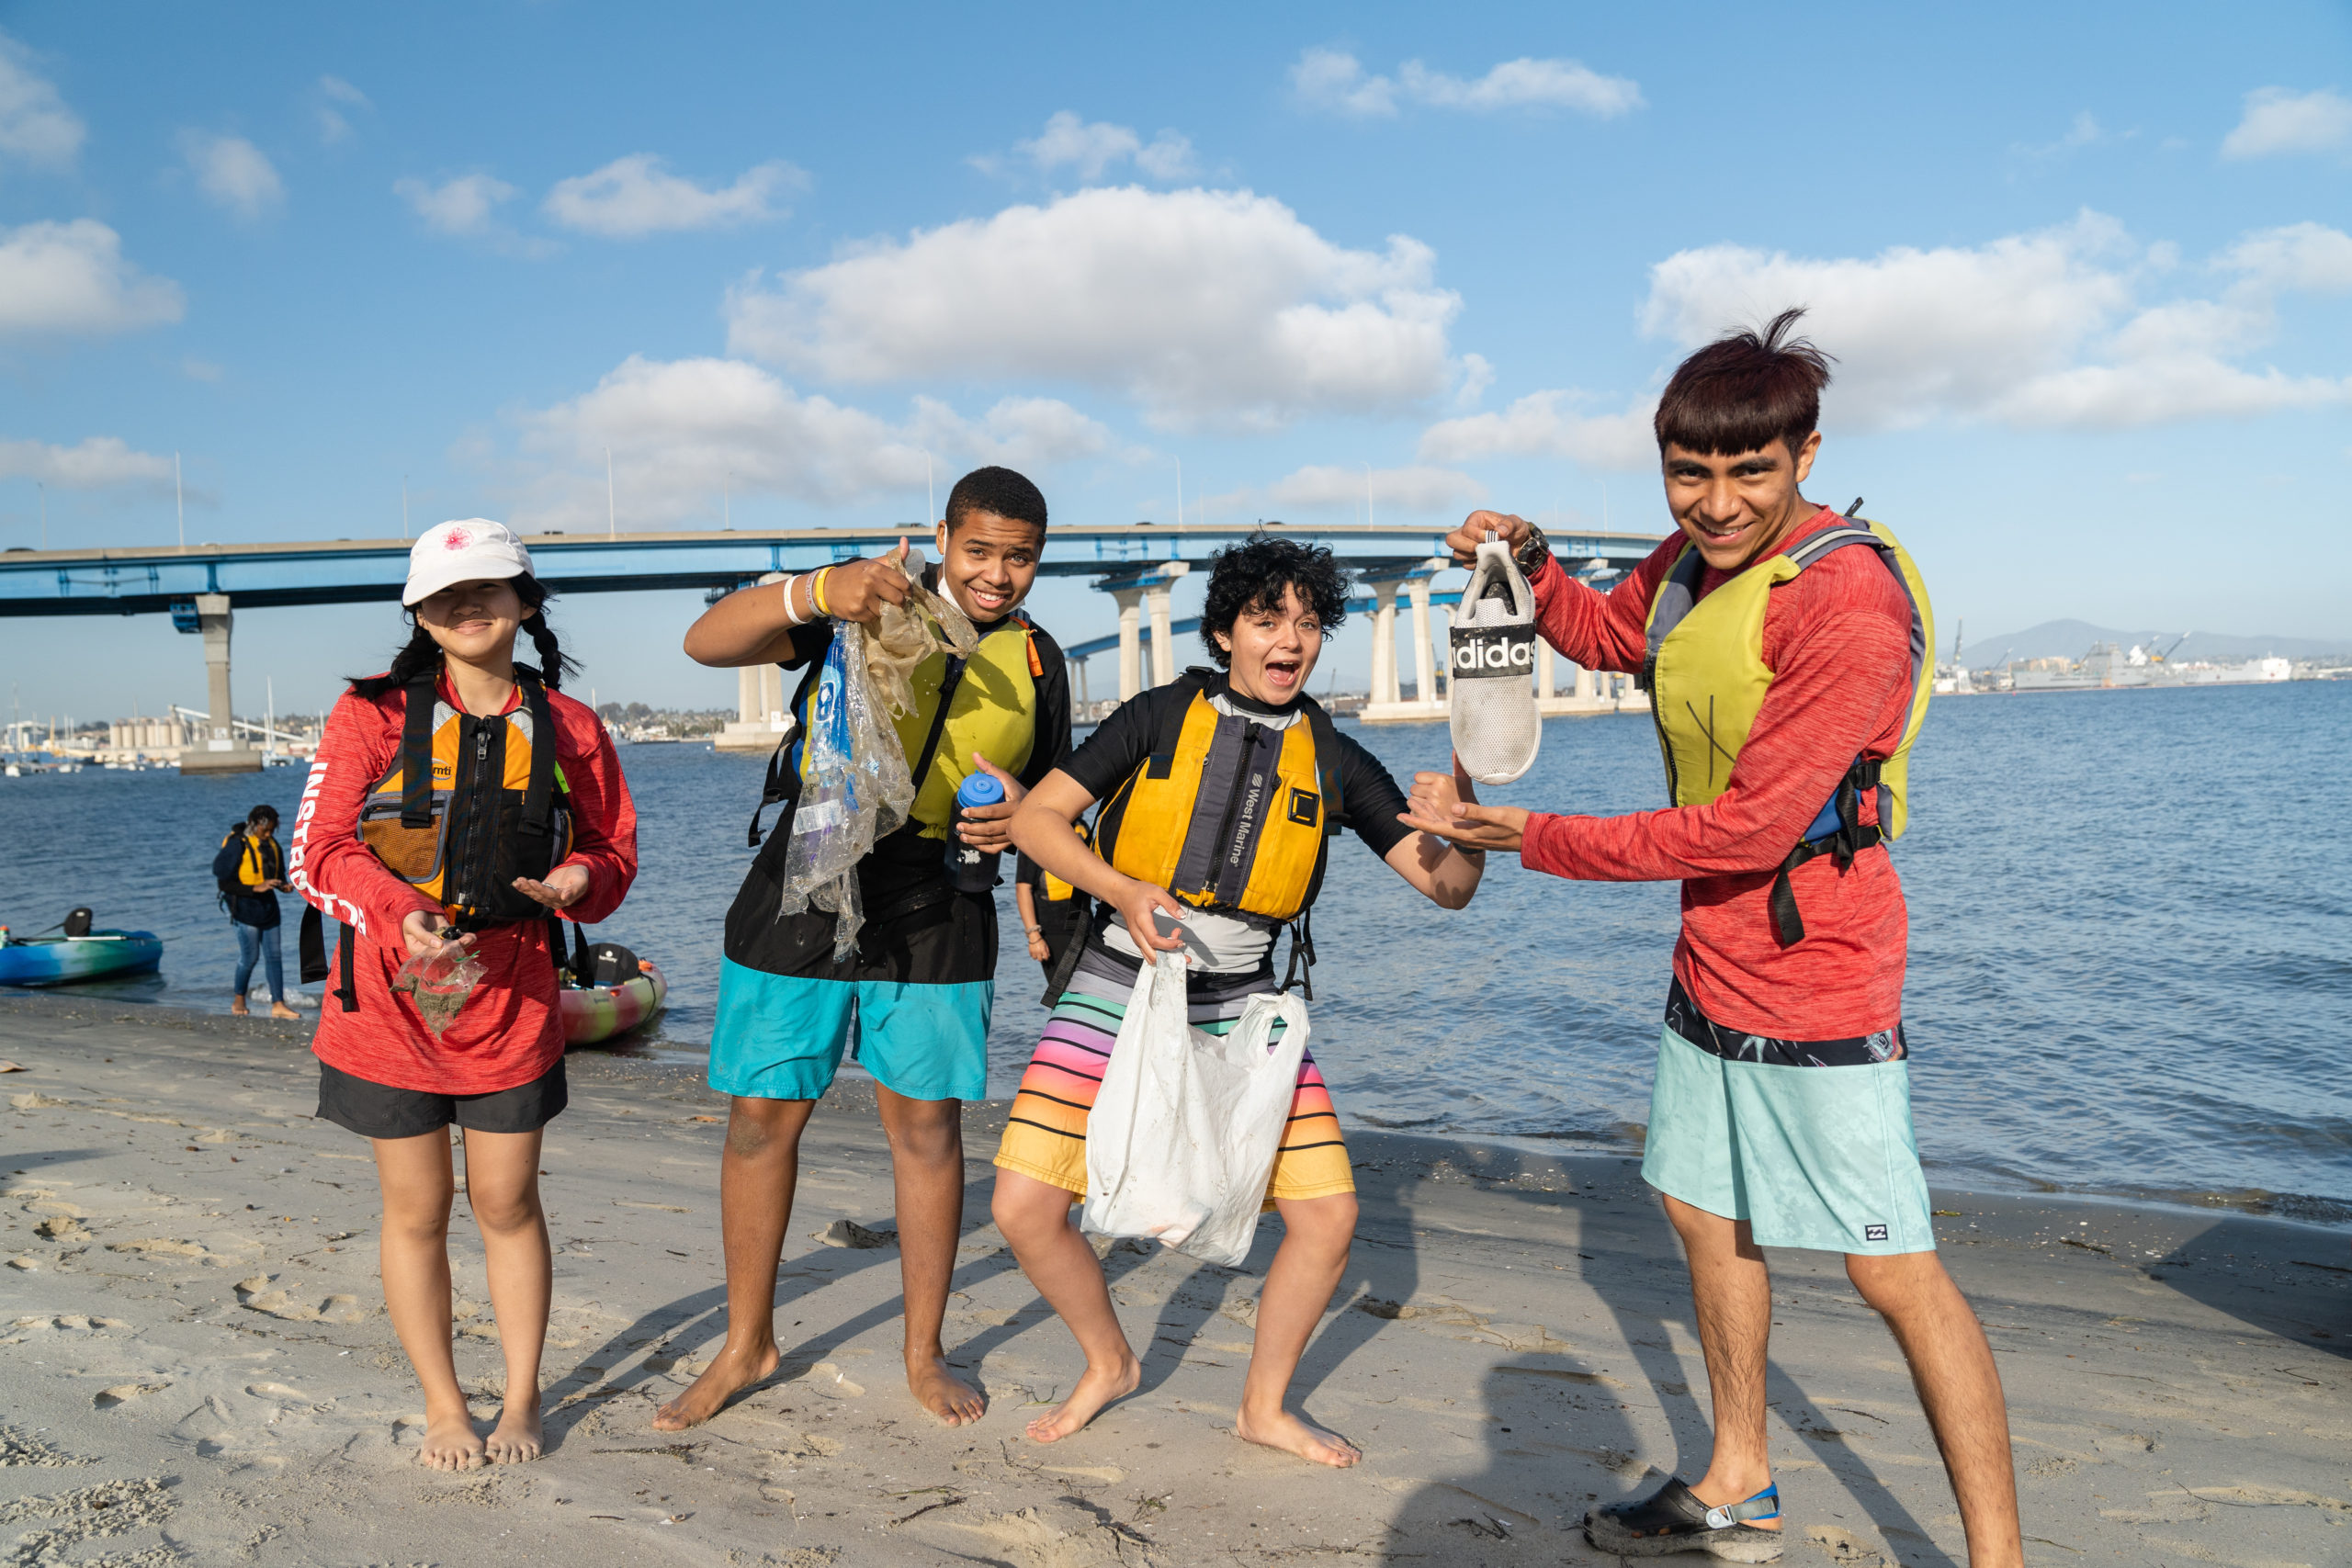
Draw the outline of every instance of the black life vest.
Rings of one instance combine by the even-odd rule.
[[[453,924],[467,930],[545,919],[547,908],[513,887],[514,878],[542,879],[571,852],[572,829],[568,788],[556,755],[556,729],[546,689],[534,674],[518,671],[522,704],[507,714],[479,718],[440,700],[437,673],[422,677],[409,687],[399,757],[361,806],[359,837],[389,869],[445,908]]]

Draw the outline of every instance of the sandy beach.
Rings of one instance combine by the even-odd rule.
[[[725,1105],[689,1073],[574,1054],[571,1109],[549,1129],[544,1184],[558,1256],[547,1395],[550,1452],[537,1464],[441,1475],[413,1463],[423,1416],[376,1287],[375,1179],[362,1142],[318,1120],[307,1025],[221,1020],[72,998],[0,999],[6,1154],[0,1307],[0,1546],[16,1564],[694,1563],[1091,1565],[1352,1562],[1515,1564],[1592,1560],[1576,1526],[1584,1511],[1702,1456],[1706,1382],[1672,1240],[1632,1163],[1351,1132],[1365,1219],[1350,1272],[1303,1368],[1306,1409],[1366,1450],[1361,1468],[1332,1473],[1229,1435],[1272,1220],[1249,1267],[1232,1271],[1130,1246],[1109,1254],[1114,1294],[1147,1364],[1142,1392],[1064,1444],[1031,1445],[1021,1426],[1076,1378],[1078,1355],[985,1220],[1000,1104],[967,1113],[967,1221],[949,1318],[950,1356],[985,1385],[991,1407],[976,1427],[941,1428],[907,1396],[899,1364],[888,1169],[868,1093],[844,1082],[814,1117],[779,1295],[787,1360],[776,1378],[701,1430],[657,1434],[648,1417],[697,1370],[722,1333],[716,1170]],[[2345,1234],[2240,1214],[1938,1192],[1945,1258],[1988,1325],[2011,1399],[2030,1558],[2039,1563],[2310,1565],[2352,1562],[2352,1249]],[[1941,1564],[1962,1561],[1959,1523],[1896,1349],[1830,1258],[1779,1254],[1773,1445],[1795,1562]],[[462,1211],[457,1223],[460,1371],[487,1414],[501,1390],[477,1241]]]

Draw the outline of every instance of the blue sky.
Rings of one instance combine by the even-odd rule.
[[[192,540],[392,535],[405,478],[414,524],[481,513],[531,527],[602,522],[608,446],[624,525],[865,523],[919,518],[926,454],[944,481],[978,460],[1023,466],[1064,520],[1173,519],[1181,462],[1188,516],[1359,517],[1367,467],[1382,517],[1446,519],[1480,504],[1663,530],[1646,400],[1690,345],[1797,302],[1839,365],[1815,492],[1841,506],[1858,493],[1914,547],[1950,626],[1988,636],[2049,618],[2352,638],[2343,468],[2352,430],[2352,14],[2344,6],[1797,7],[1766,28],[1752,6],[1221,7],[831,8],[818,13],[493,3],[457,8],[0,6],[0,544],[37,544],[42,490],[53,542],[153,543],[174,536],[170,461],[182,455]],[[0,623],[0,648],[28,710],[99,714],[202,698],[196,642],[147,619]],[[604,696],[719,705],[734,686],[677,653],[693,595],[576,600],[558,618]],[[314,705],[399,637],[389,611],[254,612],[238,623],[239,706]],[[1109,629],[1108,603],[1073,585],[1035,606],[1069,640]],[[1330,655],[1359,687],[1365,645],[1352,626]]]

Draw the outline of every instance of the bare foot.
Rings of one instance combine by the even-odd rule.
[[[245,998],[237,997],[232,998],[231,1010],[233,1016],[247,1016],[250,1010]]]
[[[500,1464],[528,1462],[540,1457],[544,1437],[538,1402],[535,1397],[527,1404],[507,1403],[483,1448],[489,1462]]]
[[[425,1434],[417,1462],[427,1467],[446,1471],[462,1471],[479,1467],[484,1462],[485,1444],[474,1430],[470,1415],[462,1408],[453,1414],[438,1416],[428,1416]]]
[[[1311,1461],[1337,1468],[1352,1467],[1363,1458],[1360,1450],[1339,1436],[1313,1425],[1283,1409],[1270,1419],[1253,1419],[1245,1408],[1237,1421],[1236,1433],[1245,1440],[1283,1450]]]
[[[726,1346],[687,1390],[660,1408],[650,1425],[659,1431],[681,1431],[701,1424],[717,1415],[735,1394],[772,1375],[780,1362],[780,1350],[772,1341],[756,1352],[743,1353]]]
[[[956,1375],[940,1357],[928,1355],[908,1360],[909,1387],[919,1402],[935,1419],[951,1427],[978,1419],[985,1413],[986,1402],[982,1395]]]
[[[298,1020],[301,1015],[289,1006],[282,1002],[274,1002],[270,1015],[273,1019],[288,1020]]]
[[[1124,1363],[1105,1372],[1090,1366],[1069,1397],[1052,1411],[1028,1423],[1025,1430],[1031,1440],[1045,1444],[1057,1441],[1083,1428],[1102,1408],[1134,1392],[1140,1383],[1140,1363],[1130,1354]]]

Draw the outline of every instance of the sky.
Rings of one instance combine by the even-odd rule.
[[[1947,643],[2054,619],[2350,639],[2352,376],[2352,6],[1790,7],[1767,29],[1752,6],[656,7],[486,2],[386,7],[0,5],[0,547],[50,544],[142,545],[175,538],[175,459],[192,542],[395,536],[447,517],[494,516],[525,530],[604,525],[606,455],[622,527],[912,524],[966,468],[1002,461],[1032,474],[1065,522],[1178,518],[1292,523],[1408,519],[1442,525],[1485,503],[1563,525],[1666,531],[1648,409],[1691,348],[1794,304],[1837,365],[1811,495],[1841,507],[1860,494],[1920,560]],[[198,641],[153,617],[0,621],[0,649],[23,711],[96,716],[204,700]],[[678,651],[697,595],[577,597],[555,619],[605,699],[726,706],[735,683]],[[236,623],[237,706],[320,707],[402,637],[388,606],[247,612]],[[1032,606],[1068,642],[1113,629],[1108,596],[1061,582]],[[1341,690],[1364,686],[1365,628],[1351,623],[1329,651]]]

